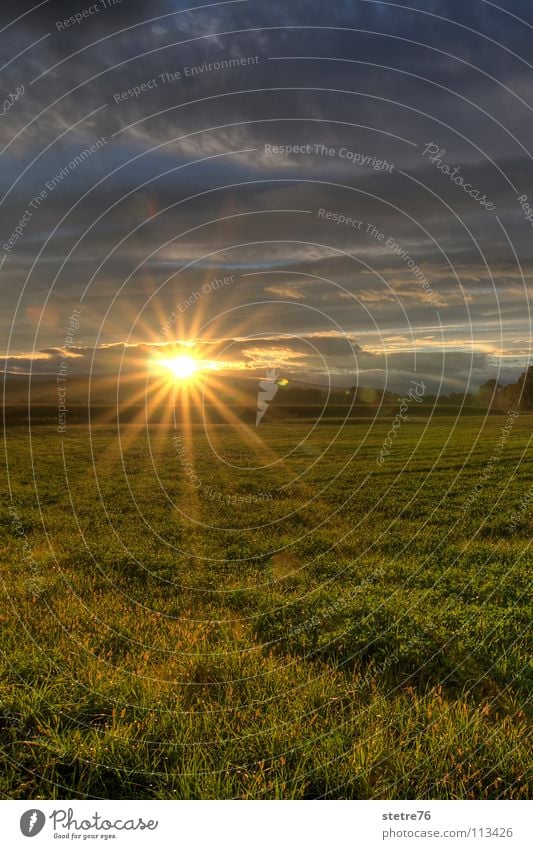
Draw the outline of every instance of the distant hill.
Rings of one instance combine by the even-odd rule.
[[[115,420],[118,412],[121,422],[136,420],[155,422],[168,419],[170,407],[176,420],[180,420],[183,407],[179,385],[174,391],[169,383],[169,393],[156,399],[160,386],[144,383],[142,378],[133,380],[127,376],[118,384],[116,375],[68,375],[64,382],[58,382],[55,375],[24,375],[7,373],[5,384],[5,413],[8,421],[26,421],[30,407],[32,420],[55,421],[58,413],[59,389],[64,390],[68,421]],[[399,394],[370,387],[332,388],[299,380],[281,379],[274,397],[269,403],[265,421],[274,421],[287,418],[338,419],[379,415],[389,416],[398,413]],[[502,388],[493,380],[484,384],[476,395],[452,394],[437,396],[426,394],[420,403],[409,403],[409,416],[476,414],[485,411],[504,412],[511,408],[533,409],[533,366],[515,383]],[[266,377],[264,372],[245,376],[206,374],[204,388],[201,382],[195,385],[196,403],[188,407],[187,415],[194,420],[217,422],[226,420],[221,408],[231,408],[232,414],[245,421],[255,421],[260,381]]]

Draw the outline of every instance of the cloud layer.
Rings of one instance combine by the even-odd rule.
[[[513,380],[529,360],[531,333],[529,302],[533,241],[526,205],[533,196],[531,157],[528,146],[532,108],[529,55],[532,22],[527,3],[432,3],[318,2],[141,3],[125,2],[88,5],[46,2],[11,26],[5,12],[2,61],[7,101],[0,122],[3,168],[0,173],[3,293],[1,319],[7,340],[4,362],[8,370],[53,368],[55,354],[26,355],[62,348],[71,310],[82,309],[76,343],[82,368],[90,352],[109,345],[148,346],[175,338],[221,344],[232,339],[234,361],[257,365],[268,361],[313,380],[357,372],[362,383],[400,385],[416,373],[447,389],[471,388],[491,376]],[[310,339],[321,339],[319,353],[309,348]]]

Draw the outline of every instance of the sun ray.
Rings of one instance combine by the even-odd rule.
[[[247,371],[246,363],[217,359],[218,345],[205,338],[182,338],[163,343],[147,343],[131,352],[133,371],[125,370],[106,379],[107,388],[116,386],[116,405],[97,420],[98,425],[118,424],[118,440],[103,459],[111,471],[121,466],[126,474],[125,458],[133,443],[142,437],[142,430],[153,424],[161,425],[167,435],[173,430],[172,446],[177,474],[175,497],[168,493],[176,508],[177,521],[189,519],[193,522],[201,520],[203,499],[200,484],[195,475],[196,427],[209,427],[209,437],[215,452],[223,450],[219,442],[219,429],[210,426],[211,421],[224,424],[234,429],[254,458],[250,464],[269,465],[279,459],[261,433],[246,420],[255,418],[254,393],[245,389],[241,381],[231,381],[231,374],[235,369]],[[223,339],[218,344],[224,346]]]
[[[211,378],[211,385],[204,385],[204,393],[212,406],[223,418],[226,422],[236,428],[251,448],[256,450],[262,459],[266,458],[270,461],[276,460],[276,456],[261,436],[255,427],[251,427],[232,410],[231,406],[220,399],[220,393],[216,392],[217,384],[216,378]]]

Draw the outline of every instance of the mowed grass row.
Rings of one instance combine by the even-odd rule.
[[[415,420],[403,424],[384,466],[375,462],[391,422],[311,425],[263,423],[252,435],[223,426],[179,431],[181,454],[172,429],[94,428],[70,425],[63,442],[52,428],[27,429],[12,427],[6,435],[11,495],[0,512],[4,587],[0,732],[6,764],[0,792],[10,798],[529,798],[529,749],[531,580],[531,416],[520,416],[497,451],[504,418]]]

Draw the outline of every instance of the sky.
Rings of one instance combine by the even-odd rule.
[[[0,228],[2,363],[6,372],[52,374],[66,358],[73,374],[149,368],[151,355],[177,344],[229,372],[254,373],[273,368],[293,379],[315,384],[376,386],[401,391],[417,376],[434,392],[473,392],[489,378],[513,382],[531,361],[531,271],[533,258],[532,83],[533,10],[527,0],[412,0],[402,3],[373,0],[229,0],[225,2],[56,2],[51,1],[4,8],[0,14],[0,62],[4,102],[0,109]]]

